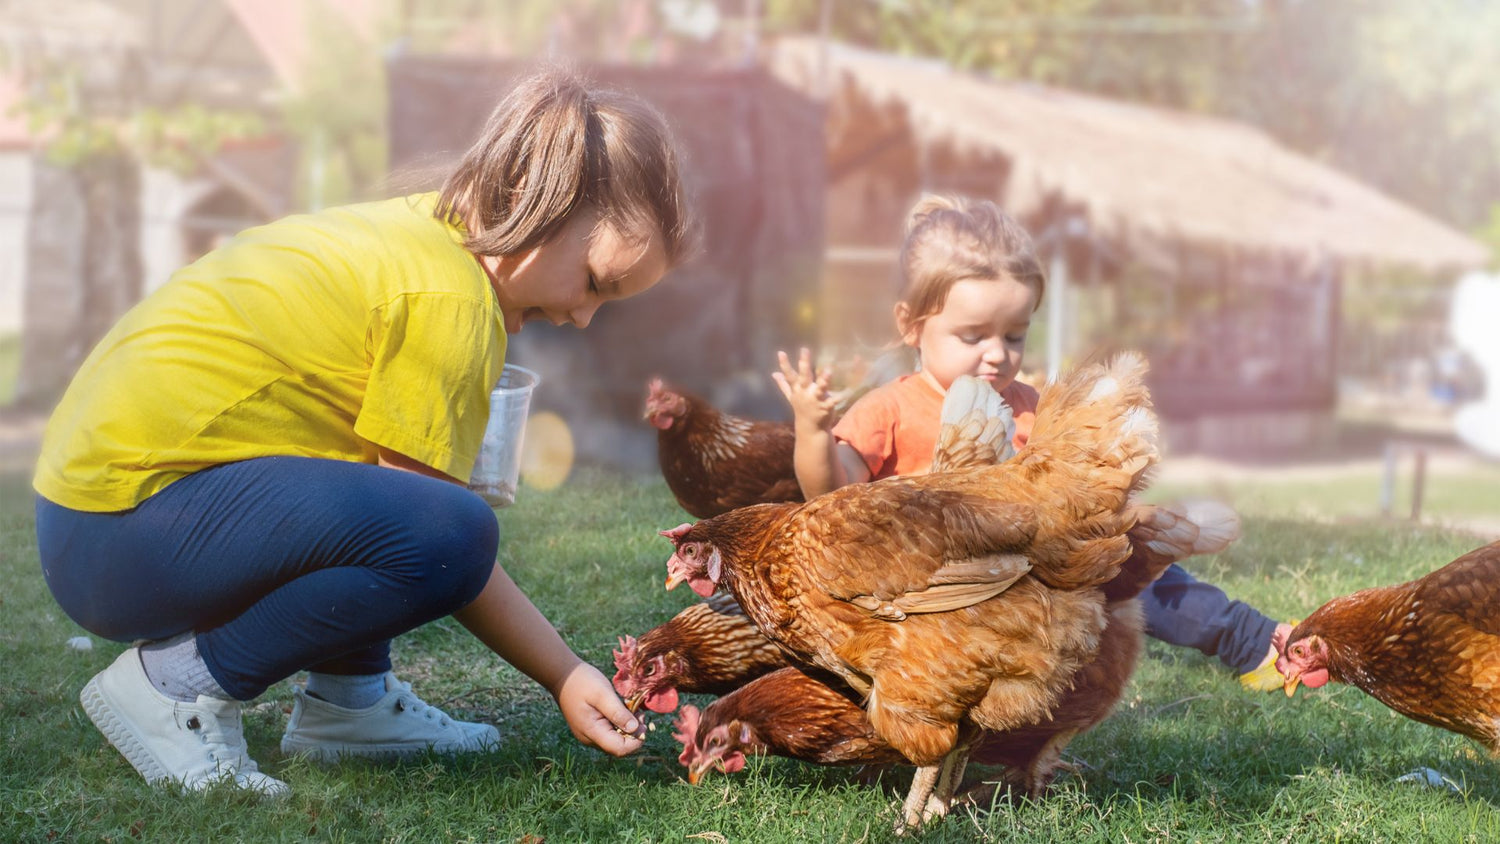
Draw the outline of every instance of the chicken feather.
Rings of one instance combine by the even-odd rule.
[[[1286,677],[1285,690],[1290,696],[1301,683],[1315,688],[1331,680],[1352,684],[1397,712],[1421,722],[1470,737],[1500,757],[1500,541],[1475,550],[1421,578],[1399,585],[1366,589],[1331,600],[1305,618],[1277,646],[1280,655],[1275,666]]]
[[[1127,505],[1157,458],[1154,423],[1140,357],[1124,354],[1110,363],[1086,366],[1043,392],[1029,447],[1008,463],[847,486],[807,503],[751,506],[666,532],[676,546],[667,583],[688,582],[703,595],[724,584],[765,634],[795,656],[831,672],[864,696],[873,729],[914,764],[935,769],[954,753],[941,770],[962,772],[962,734],[1009,729],[1044,719],[1077,670],[1093,655],[1106,618],[1101,590],[1129,557],[1134,511]],[[940,612],[887,614],[853,603],[863,595],[895,600],[928,591],[956,565],[968,565],[968,583],[998,583],[1011,573],[990,575],[980,560],[1022,554],[1032,568],[997,595],[978,588]],[[907,823],[919,822],[927,800],[914,791],[904,812]]]

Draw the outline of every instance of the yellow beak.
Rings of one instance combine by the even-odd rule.
[[[1292,697],[1300,682],[1300,675],[1295,675],[1286,679],[1284,687],[1285,693],[1288,698]]]
[[[671,591],[677,586],[685,582],[685,578],[675,574],[669,574],[665,582],[665,588],[667,591]]]

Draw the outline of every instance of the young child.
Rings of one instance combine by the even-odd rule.
[[[1015,378],[1020,370],[1028,328],[1045,292],[1045,277],[1026,232],[990,201],[928,196],[911,211],[900,256],[903,292],[893,311],[900,340],[918,351],[919,371],[882,386],[861,397],[835,425],[827,371],[814,371],[809,351],[803,348],[795,366],[784,352],[779,355],[780,371],[771,374],[793,409],[795,434],[794,464],[799,483],[808,499],[847,484],[927,471],[935,445],[945,391],[959,375],[972,374],[989,381],[1010,406],[1016,418],[1015,448],[1024,447],[1034,422],[1038,392]],[[1245,673],[1254,669],[1267,657],[1276,623],[1246,604],[1229,601],[1223,592],[1174,565],[1143,596],[1149,634],[1170,643],[1194,647]]]
[[[456,721],[423,701],[391,673],[390,639],[450,613],[488,647],[549,690],[577,740],[619,756],[640,747],[639,725],[600,672],[577,657],[496,562],[499,525],[491,509],[464,485],[476,460],[509,335],[536,319],[584,328],[602,304],[642,293],[685,257],[691,237],[674,148],[662,116],[633,96],[590,88],[564,73],[546,72],[522,82],[502,103],[440,192],[332,209],[251,228],[183,270],[124,316],[83,364],[48,425],[34,482],[41,563],[48,586],[67,615],[105,639],[140,641],[87,683],[80,698],[92,721],[149,782],[174,780],[193,790],[222,779],[271,795],[288,790],[250,759],[241,729],[241,704],[302,669],[308,670],[281,743],[283,751],[323,758],[479,751],[499,741],[494,726]]]

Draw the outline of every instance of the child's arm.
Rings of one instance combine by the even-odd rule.
[[[869,479],[869,472],[863,461],[853,449],[836,441],[832,433],[835,403],[828,390],[830,374],[826,368],[813,372],[810,350],[803,348],[800,353],[798,363],[794,368],[785,352],[777,352],[781,371],[772,373],[773,378],[793,409],[795,422],[794,469],[804,497],[809,499],[853,482],[862,482]]]
[[[453,614],[455,618],[498,655],[543,686],[553,695],[573,734],[581,743],[599,748],[617,757],[637,750],[643,745],[640,722],[630,713],[601,672],[578,657],[497,563],[487,584],[474,602]]]
[[[617,729],[633,734],[640,731],[640,724],[620,700],[603,674],[573,653],[554,629],[497,563],[484,589],[474,601],[453,616],[493,651],[552,693],[573,734],[581,742],[617,756],[632,752],[642,746],[642,739],[633,735],[622,735]],[[379,449],[379,465],[416,473],[456,483],[460,481],[393,450]]]

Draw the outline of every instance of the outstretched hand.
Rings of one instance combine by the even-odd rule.
[[[584,745],[596,747],[614,756],[623,756],[639,749],[644,741],[644,724],[627,709],[603,674],[591,664],[580,662],[565,678],[556,695],[558,705],[573,735]]]
[[[772,377],[791,406],[798,425],[810,430],[825,430],[832,425],[835,413],[835,400],[828,390],[832,372],[825,367],[814,370],[809,349],[804,347],[800,352],[795,368],[784,351],[778,351],[780,371],[772,373]]]

